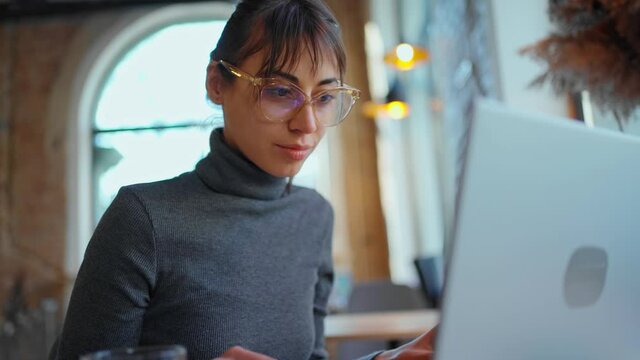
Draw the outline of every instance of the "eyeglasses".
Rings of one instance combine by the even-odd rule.
[[[250,81],[253,85],[259,89],[259,106],[265,118],[273,122],[284,122],[292,119],[306,104],[310,104],[319,123],[326,127],[338,125],[347,116],[355,102],[359,99],[360,91],[345,85],[323,91],[312,97],[308,95],[298,86],[291,82],[276,78],[265,78],[255,77],[245,72],[223,60],[218,62],[227,70],[236,77]]]

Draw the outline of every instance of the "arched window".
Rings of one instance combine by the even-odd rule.
[[[226,22],[234,7],[226,3],[197,3],[166,6],[114,25],[97,40],[74,72],[76,83],[70,91],[75,110],[70,112],[68,184],[69,191],[66,271],[71,277],[76,273],[93,229],[121,186],[170,178],[193,169],[197,161],[209,152],[209,135],[212,129],[223,124],[222,112],[206,99],[205,74],[210,52],[215,46]],[[314,188],[330,198],[329,147],[325,139],[306,162],[299,174],[294,179],[294,183]]]
[[[215,46],[225,24],[224,19],[204,22],[185,22],[164,27],[143,38],[129,49],[113,67],[105,81],[96,103],[93,132],[93,198],[94,224],[98,221],[115,196],[120,187],[129,184],[154,181],[169,178],[193,169],[196,162],[206,155],[209,149],[208,137],[212,127],[221,122],[222,115],[219,108],[207,103],[204,78],[210,52]]]

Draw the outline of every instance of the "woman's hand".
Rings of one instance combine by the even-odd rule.
[[[432,359],[435,340],[437,335],[437,325],[435,328],[410,342],[398,348],[386,351],[375,357],[375,360],[430,360]]]
[[[275,360],[274,358],[245,349],[239,346],[234,346],[226,351],[226,352],[219,357],[213,360]]]
[[[376,356],[375,360],[431,360],[432,358],[434,345],[437,334],[437,325],[435,328],[410,342],[398,348],[386,351]],[[213,360],[275,360],[274,358],[247,350],[239,346],[234,346],[219,357]]]

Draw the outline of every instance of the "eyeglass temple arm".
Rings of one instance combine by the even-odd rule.
[[[257,86],[261,85],[262,82],[260,78],[258,78],[254,77],[223,60],[220,60],[219,63],[223,65],[223,67],[233,74],[234,75],[240,78],[242,78],[251,82],[255,85]]]

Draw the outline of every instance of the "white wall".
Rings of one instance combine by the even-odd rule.
[[[547,17],[548,0],[526,0],[522,1],[504,0],[489,0],[492,10],[496,54],[498,63],[499,87],[502,100],[508,105],[528,110],[563,116],[567,116],[568,105],[566,96],[558,96],[554,94],[548,85],[541,87],[529,87],[529,83],[543,71],[543,66],[529,58],[518,54],[520,49],[545,37],[553,29]]]

